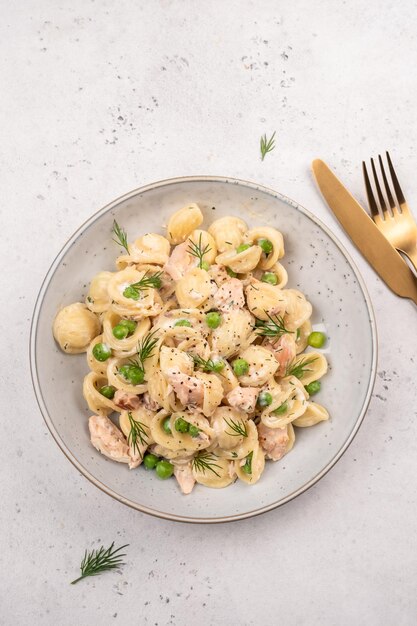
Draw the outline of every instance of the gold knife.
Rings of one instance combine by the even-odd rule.
[[[319,159],[315,159],[312,164],[313,173],[319,188],[327,203],[353,242],[369,263],[391,290],[399,296],[409,298],[417,304],[417,279],[405,261],[379,230],[367,213],[349,192],[325,163]]]

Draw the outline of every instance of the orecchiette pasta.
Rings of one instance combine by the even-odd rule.
[[[170,250],[169,241],[164,237],[160,235],[151,233],[152,234],[146,234],[138,238],[133,244],[129,246],[129,254],[120,256],[116,261],[116,265],[119,270],[123,269],[127,266],[134,264],[150,264],[163,265],[167,262]]]
[[[175,293],[178,302],[181,307],[187,308],[194,307],[196,308],[200,306],[207,300],[211,293],[211,285],[209,276],[206,270],[198,268],[193,268],[184,275],[177,283]]]
[[[101,313],[108,310],[110,303],[110,297],[108,291],[108,283],[113,274],[112,272],[104,271],[99,273],[91,280],[89,291],[86,300],[86,305],[93,313]]]
[[[172,214],[168,222],[167,228],[168,238],[169,242],[173,245],[179,244],[185,241],[191,234],[191,233],[201,225],[203,221],[203,215],[198,205],[193,202]]]
[[[307,407],[304,413],[293,421],[293,425],[299,427],[309,427],[314,425],[322,421],[325,421],[329,419],[329,414],[325,408],[318,404],[312,402],[308,402]]]
[[[284,243],[282,234],[274,228],[268,227],[258,227],[249,231],[246,236],[251,243],[258,243],[263,240],[269,241],[272,245],[272,249],[270,253],[264,255],[259,264],[260,269],[265,270],[269,270],[276,264],[278,260],[284,256]]]
[[[220,253],[238,248],[242,242],[244,236],[248,229],[247,224],[239,218],[230,216],[227,216],[213,221],[208,229],[208,231],[214,238],[217,248]]]
[[[287,302],[284,291],[277,287],[270,284],[253,279],[250,284],[246,287],[246,301],[249,310],[256,318],[267,321],[269,315],[277,315],[282,316],[285,312]]]
[[[262,253],[260,246],[255,245],[241,251],[240,252],[234,249],[229,251],[224,252],[216,257],[216,264],[218,265],[227,267],[234,272],[240,274],[247,273],[253,270],[258,266]]]
[[[90,343],[100,332],[101,325],[98,317],[92,313],[83,303],[77,302],[65,307],[59,311],[55,318],[53,326],[53,333],[56,340],[64,352],[75,354],[77,353],[86,352]]]
[[[234,462],[237,475],[239,479],[249,484],[255,484],[260,478],[265,466],[265,454],[258,442],[245,458]]]
[[[114,235],[127,252],[116,259],[116,271],[101,271],[92,278],[85,303],[77,302],[64,307],[56,316],[53,327],[55,339],[64,351],[70,353],[85,352],[90,372],[84,377],[83,394],[90,411],[89,428],[92,445],[109,459],[127,464],[131,470],[142,463],[148,468],[155,468],[160,479],[174,475],[183,493],[189,494],[196,483],[213,488],[225,487],[238,480],[252,486],[261,478],[267,460],[277,461],[290,451],[295,441],[294,427],[309,427],[329,419],[327,410],[309,398],[320,389],[319,379],[327,372],[327,360],[321,352],[305,348],[322,346],[326,338],[319,332],[312,333],[312,306],[301,291],[287,287],[288,273],[279,260],[284,256],[284,242],[280,231],[270,226],[249,228],[241,218],[229,216],[214,220],[206,231],[202,229],[203,215],[198,205],[191,203],[173,214],[167,223],[167,237],[154,233],[142,235],[129,245],[126,232],[115,223]],[[118,422],[114,423],[114,414],[119,414]]]

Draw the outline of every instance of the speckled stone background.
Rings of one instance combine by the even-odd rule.
[[[360,200],[364,199],[360,160],[389,148],[412,206],[417,207],[416,101],[417,7],[415,1],[276,1],[96,0],[27,0],[0,4],[1,83],[0,116],[2,267],[0,274],[2,335],[1,392],[0,624],[11,625],[43,624],[204,625],[243,624],[408,626],[416,623],[417,413],[416,382],[417,308],[389,292],[344,235],[314,187],[309,162],[318,155],[329,162]],[[380,348],[377,382],[368,414],[358,436],[337,466],[314,488],[287,506],[253,520],[210,527],[176,524],[147,517],[120,505],[88,483],[67,461],[47,432],[32,392],[27,355],[30,320],[37,292],[52,259],[72,232],[99,207],[130,189],[155,180],[185,174],[221,174],[259,181],[299,201],[332,228],[353,255],[365,278],[376,311]],[[130,544],[124,569],[72,586],[84,548],[113,541]],[[277,148],[261,163],[258,148],[259,136],[277,131]]]

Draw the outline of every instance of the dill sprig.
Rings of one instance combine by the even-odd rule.
[[[285,374],[285,376],[294,376],[299,379],[301,379],[307,371],[311,371],[311,368],[306,367],[318,359],[317,357],[309,358],[307,357],[298,361],[296,360],[291,361],[287,367]]]
[[[198,267],[203,270],[203,265],[204,257],[211,249],[208,243],[203,249],[202,244],[202,234],[200,232],[198,245],[189,238],[189,242],[188,253],[199,259]]]
[[[148,434],[145,429],[146,429],[146,425],[139,421],[134,419],[130,410],[128,413],[128,417],[130,425],[130,431],[127,439],[128,445],[132,447],[134,451],[137,451],[141,458],[143,458],[142,452],[139,447],[139,443],[145,446],[148,444]]]
[[[129,359],[129,363],[134,366],[138,367],[144,371],[144,364],[146,360],[150,358],[153,354],[154,349],[160,339],[154,335],[158,332],[156,330],[145,335],[143,339],[138,341],[137,350],[137,357],[135,358]]]
[[[260,142],[261,160],[263,161],[267,153],[272,151],[275,147],[275,136],[276,132],[275,130],[269,140],[267,138],[265,133],[261,138]]]
[[[192,353],[188,353],[191,358],[193,359],[195,366],[200,368],[206,372],[214,372],[219,373],[224,367],[224,363],[222,360],[214,361],[211,359],[206,360],[198,355]]]
[[[75,584],[82,579],[91,576],[97,575],[105,571],[117,568],[124,564],[122,558],[126,554],[120,554],[120,551],[130,544],[126,544],[114,550],[114,542],[112,542],[111,546],[105,550],[103,546],[99,549],[88,552],[86,550],[80,567],[81,571],[81,576],[71,582],[71,584]]]
[[[126,250],[128,254],[130,254],[128,246],[127,235],[126,231],[119,226],[116,220],[114,220],[113,225],[112,231],[117,239],[113,239],[114,242],[122,246]]]
[[[285,326],[284,319],[277,315],[271,316],[268,312],[264,311],[270,321],[258,320],[257,323],[257,334],[261,336],[274,337],[280,337],[284,334],[290,334],[294,332],[289,330]]]
[[[148,271],[146,271],[142,278],[138,281],[129,285],[126,289],[133,290],[138,297],[140,294],[140,292],[148,289],[153,288],[157,289],[161,287],[161,279],[162,271],[157,272],[151,275],[148,275]]]
[[[247,426],[243,421],[237,420],[239,421],[235,421],[231,418],[230,421],[225,418],[223,418],[226,423],[231,430],[235,432],[232,433],[228,432],[224,433],[227,434],[231,436],[240,436],[247,437],[248,435]]]
[[[215,463],[217,456],[212,453],[202,452],[194,457],[192,461],[193,468],[197,471],[201,471],[204,475],[207,469],[212,472],[217,476],[220,477],[220,475],[214,468],[221,469],[221,466]]]

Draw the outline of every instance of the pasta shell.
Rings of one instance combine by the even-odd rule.
[[[246,288],[245,292],[247,305],[252,314],[259,319],[266,321],[268,320],[268,315],[282,315],[285,311],[287,301],[284,295],[284,291],[275,286],[259,281],[253,279],[251,283]]]
[[[195,230],[189,235],[189,240],[201,248],[202,251],[206,250],[203,257],[203,260],[210,264],[213,264],[217,254],[217,249],[215,241],[211,234],[207,231],[203,230]]]
[[[156,371],[148,378],[147,391],[152,401],[156,402],[160,406],[167,412],[178,411],[183,408],[181,404],[177,399],[172,389],[166,380],[160,369],[156,369]]]
[[[204,270],[197,268],[193,268],[192,270],[188,271],[186,275],[177,282],[175,293],[180,307],[191,308],[201,306],[211,294],[211,286],[209,274]]]
[[[245,472],[244,468],[246,465],[246,459],[237,460],[234,462],[236,473],[239,479],[248,484],[253,485],[259,480],[264,470],[265,464],[265,455],[258,442],[250,452],[250,472]]]
[[[211,488],[224,488],[234,482],[236,476],[234,464],[227,459],[218,457],[216,454],[203,453],[200,459],[198,455],[193,461],[192,466],[192,471],[196,482]]]
[[[103,318],[103,341],[112,348],[114,356],[121,358],[132,356],[136,353],[139,339],[142,339],[149,330],[151,325],[149,318],[144,318],[138,322],[135,331],[129,336],[123,339],[117,339],[113,334],[113,329],[123,318],[112,309],[109,309],[105,314]]]
[[[195,377],[202,381],[204,386],[204,396],[202,410],[203,414],[208,417],[212,415],[221,402],[223,395],[223,387],[218,377],[214,374],[200,372],[196,372]]]
[[[249,371],[246,375],[238,376],[239,383],[243,386],[263,386],[267,381],[273,377],[279,366],[278,362],[270,351],[258,345],[252,345],[239,353],[239,358],[246,360],[249,365]]]
[[[321,353],[311,351],[296,357],[291,365],[291,369],[302,366],[302,372],[300,376],[303,386],[319,379],[326,374],[328,368],[328,364],[325,356]]]
[[[208,230],[208,231],[214,238],[218,252],[222,253],[228,250],[236,249],[242,242],[244,236],[248,229],[247,224],[239,218],[230,216],[226,216],[217,220],[213,221]]]
[[[262,250],[258,245],[254,245],[249,248],[239,253],[234,250],[224,252],[216,257],[216,264],[228,267],[236,273],[241,274],[249,272],[256,268],[261,257]]]
[[[87,403],[90,410],[95,414],[104,415],[108,415],[115,411],[119,410],[112,400],[105,397],[98,391],[101,387],[108,384],[107,378],[91,370],[84,378],[83,383],[83,395]]]
[[[308,302],[303,293],[294,289],[283,289],[282,293],[286,301],[284,318],[285,324],[288,329],[293,331],[300,327],[311,317],[312,311],[312,306],[310,302]]]
[[[111,301],[108,292],[108,283],[113,274],[112,272],[102,271],[95,275],[91,281],[88,293],[86,299],[86,305],[93,313],[101,313],[105,311],[109,308]]]
[[[211,338],[212,351],[226,358],[228,358],[248,346],[249,344],[256,336],[253,330],[253,318],[247,310],[243,309],[239,309],[230,313],[224,313],[222,316],[222,321],[220,325],[217,329],[213,330]]]
[[[119,368],[123,365],[129,364],[129,359],[110,358],[107,362],[107,369],[106,371],[109,384],[118,389],[137,395],[145,393],[147,386],[145,383],[136,385],[129,383],[119,372]]]
[[[211,425],[215,433],[217,444],[222,450],[232,450],[243,443],[244,439],[244,435],[238,433],[247,431],[247,417],[245,413],[231,407],[222,406],[217,408],[211,420]]]
[[[271,393],[273,400],[271,404],[264,409],[261,415],[261,420],[268,428],[282,428],[303,414],[307,407],[307,399],[308,395],[304,388],[303,384],[293,376],[281,380],[279,393]],[[287,409],[277,415],[273,412],[284,405]]]
[[[116,261],[116,266],[119,271],[133,264],[152,264],[162,266],[167,262],[170,250],[169,241],[164,237],[155,233],[150,233],[142,236],[135,240],[133,244],[129,245],[129,254],[121,255]]]
[[[153,417],[150,426],[151,434],[157,444],[174,451],[182,450],[186,453],[195,452],[202,450],[210,446],[214,434],[208,421],[202,415],[185,411],[176,412],[169,415],[164,411],[161,411]],[[199,429],[200,433],[197,437],[192,437],[188,432],[184,433],[176,430],[175,424],[178,419],[182,419]],[[162,427],[167,418],[169,418],[170,434]]]
[[[169,241],[173,246],[184,242],[195,229],[203,223],[203,215],[199,207],[196,203],[190,203],[190,204],[180,209],[171,215],[167,227],[167,232]]]
[[[181,372],[188,375],[192,374],[194,367],[193,361],[189,355],[185,352],[176,348],[164,346],[162,346],[159,355],[161,372],[165,375],[174,370]]]
[[[282,234],[274,228],[270,227],[259,227],[250,230],[247,234],[247,239],[253,243],[255,243],[261,238],[267,239],[273,244],[273,249],[271,253],[267,255],[263,255],[262,259],[260,260],[259,267],[264,270],[268,270],[274,266],[278,260],[283,257],[285,253],[284,248],[284,243]]]
[[[227,458],[231,460],[236,460],[245,458],[258,443],[258,436],[257,429],[254,422],[250,419],[245,422],[247,434],[240,443],[238,443],[232,448],[223,449],[219,446],[216,450],[216,454],[222,458]]]
[[[93,354],[93,349],[96,344],[100,343],[104,343],[103,335],[99,335],[93,339],[88,347],[86,357],[87,355],[87,363],[90,369],[98,374],[102,376],[106,376],[108,361],[101,362],[96,359]]]
[[[301,427],[309,427],[314,425],[322,421],[325,421],[329,419],[329,414],[327,410],[322,406],[313,402],[307,402],[307,408],[303,415],[296,419],[292,422],[294,426]]]
[[[271,273],[275,275],[277,279],[277,284],[273,286],[283,289],[286,285],[288,281],[288,273],[284,267],[281,263],[277,262],[268,269],[268,273]],[[264,274],[264,270],[257,268],[253,273],[253,277],[258,280],[261,280]],[[248,278],[251,276],[249,274]]]
[[[70,354],[74,354],[86,352],[91,341],[100,333],[101,325],[97,316],[87,308],[84,303],[76,302],[61,309],[56,316],[53,325],[53,333],[55,339],[63,351]]]
[[[296,339],[296,354],[299,354],[305,350],[308,344],[308,338],[312,330],[311,322],[307,319],[299,328],[299,335]]]
[[[140,295],[138,300],[126,297],[123,293],[127,287],[140,281],[144,276],[146,272],[140,272],[132,267],[127,267],[124,269],[114,274],[109,281],[108,286],[109,296],[112,302],[112,309],[122,317],[128,317],[136,319],[146,316],[157,315],[162,309],[162,301],[156,289],[150,288],[140,291]]]

